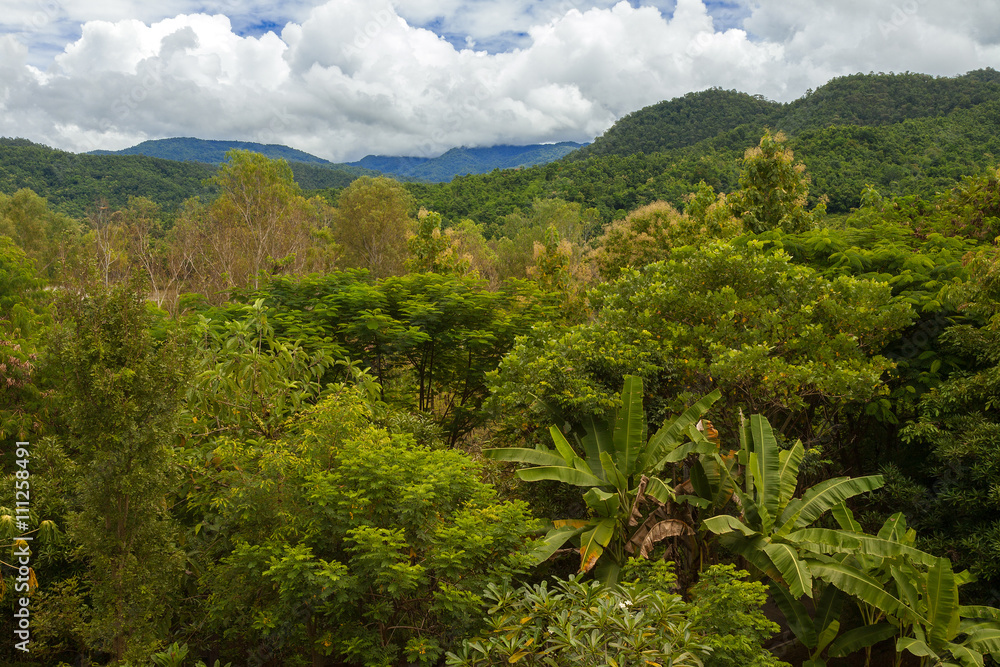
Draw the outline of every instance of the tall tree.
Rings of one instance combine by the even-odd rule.
[[[285,263],[292,263],[301,266],[313,241],[312,231],[318,227],[320,201],[306,201],[294,180],[291,168],[285,160],[272,160],[260,154],[242,150],[232,150],[227,153],[228,160],[211,180],[221,190],[220,195],[211,206],[212,229],[207,231],[217,247],[223,270],[233,285],[250,283],[256,288],[261,275],[274,272]]]
[[[375,277],[384,277],[402,272],[407,250],[407,240],[414,227],[411,211],[413,207],[412,197],[397,181],[383,177],[363,177],[356,180],[342,192],[338,200],[336,219],[336,239],[343,246],[347,265],[369,269]]]
[[[58,438],[69,468],[76,471],[66,531],[89,566],[91,601],[95,612],[86,632],[93,649],[111,654],[116,661],[144,659],[158,642],[158,626],[165,619],[164,606],[176,584],[182,557],[175,543],[175,527],[167,515],[165,496],[173,485],[170,441],[185,375],[185,346],[178,335],[157,343],[150,334],[144,286],[132,279],[109,289],[97,284],[84,298],[68,293],[59,304],[63,323],[52,331],[46,369],[63,387],[58,400],[64,419]]]
[[[727,198],[735,215],[741,218],[746,229],[756,233],[772,229],[780,229],[786,232],[801,232],[813,227],[816,219],[826,211],[824,200],[812,212],[806,209],[810,180],[802,163],[795,163],[792,151],[784,146],[785,136],[780,132],[775,135],[765,132],[757,147],[749,148],[744,155],[739,181],[741,190]]]

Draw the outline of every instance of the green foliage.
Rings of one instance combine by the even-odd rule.
[[[673,491],[655,473],[662,469],[666,457],[688,438],[699,444],[709,444],[694,424],[720,396],[717,391],[705,397],[647,439],[647,424],[642,400],[643,387],[641,378],[626,375],[618,409],[606,419],[590,419],[573,427],[574,448],[560,429],[554,425],[549,430],[557,450],[516,448],[484,449],[484,455],[492,459],[531,464],[535,466],[519,470],[517,475],[524,481],[550,480],[588,488],[582,496],[591,516],[586,520],[557,520],[533,554],[538,562],[546,560],[567,541],[574,538],[579,542],[580,572],[585,573],[596,567],[601,581],[613,583],[629,555],[637,550],[646,558],[655,544],[668,537],[691,537],[695,531],[689,524],[664,514],[663,507],[674,499]],[[655,506],[652,512],[643,511],[644,502]]]
[[[341,192],[337,202],[335,237],[343,247],[347,266],[367,269],[379,278],[401,273],[407,248],[407,239],[414,225],[412,218],[413,202],[408,192],[396,181],[383,177],[360,177]]]
[[[495,380],[496,401],[509,408],[531,405],[523,388],[573,414],[601,414],[610,404],[611,390],[628,372],[643,376],[653,397],[685,398],[701,395],[718,386],[724,394],[719,422],[727,433],[735,433],[737,407],[788,424],[785,429],[812,444],[828,427],[833,414],[849,401],[869,401],[885,393],[881,377],[893,364],[876,354],[907,321],[909,306],[892,301],[890,288],[884,283],[841,276],[829,281],[812,269],[794,264],[784,252],[764,252],[757,243],[743,247],[717,242],[700,248],[676,248],[666,261],[623,273],[618,280],[598,286],[593,295],[596,315],[594,322],[563,330],[538,328],[506,357]],[[652,405],[654,421],[673,406],[662,398]],[[816,418],[825,412],[828,420]]]
[[[38,278],[33,261],[7,237],[0,236],[0,440],[12,439],[25,440],[31,432],[38,433],[42,431],[39,415],[41,411],[41,389],[37,384],[37,360],[48,318],[41,303],[41,282]]]
[[[572,155],[570,159],[578,160],[593,156],[626,155],[637,153],[653,153],[695,144],[737,126],[749,124],[757,128],[765,127],[785,105],[745,93],[717,88],[711,88],[703,91],[694,92],[635,111],[617,120],[613,126],[591,144]]]
[[[759,582],[745,581],[749,574],[730,565],[713,565],[700,575],[699,581],[690,591],[692,606],[690,615],[695,631],[703,635],[704,641],[713,651],[704,661],[705,667],[783,667],[785,664],[760,647],[781,629],[764,615],[761,609],[768,600],[768,588]]]
[[[714,190],[702,181],[698,193],[692,194],[683,216],[667,202],[655,202],[634,211],[622,220],[616,220],[606,227],[604,235],[596,239],[593,257],[603,277],[614,278],[625,267],[640,267],[666,258],[674,247],[703,245],[717,239],[728,239],[742,232],[741,223],[731,215],[724,197],[716,198]]]
[[[844,535],[817,531],[810,532],[808,528],[829,510],[850,498],[880,487],[884,481],[879,475],[859,478],[838,477],[824,481],[804,491],[799,499],[793,496],[798,486],[799,466],[805,452],[800,441],[788,450],[779,450],[770,424],[758,414],[741,425],[740,461],[745,465],[743,489],[736,489],[742,511],[739,519],[724,514],[707,518],[703,523],[708,530],[720,536],[720,543],[743,557],[756,568],[788,589],[794,599],[812,595],[814,565],[807,560],[831,551],[840,552],[861,547],[861,543]],[[840,587],[843,583],[832,575],[833,585]],[[880,543],[879,547],[892,548]]]
[[[60,325],[51,332],[45,372],[59,381],[58,406],[63,418],[51,456],[73,475],[69,480],[70,504],[66,519],[67,533],[89,567],[87,577],[93,615],[84,632],[89,646],[119,660],[145,658],[157,643],[169,616],[162,609],[171,604],[182,562],[176,543],[177,527],[166,511],[165,498],[174,483],[170,444],[187,370],[187,353],[182,337],[174,331],[165,341],[155,341],[148,330],[151,320],[137,282],[129,282],[110,290],[93,286],[86,298],[67,292],[59,302]]]
[[[289,418],[318,400],[324,390],[320,380],[335,361],[323,351],[309,353],[296,343],[277,340],[262,299],[257,299],[253,304],[243,307],[244,319],[235,321],[211,322],[202,316],[197,329],[201,354],[197,361],[195,380],[188,389],[185,419],[191,422],[185,430],[201,438],[223,434],[246,439],[273,438],[280,434]]]
[[[605,587],[596,581],[582,582],[578,579],[558,580],[550,587],[547,583],[516,589],[509,586],[492,586],[484,596],[489,605],[485,632],[477,638],[466,640],[459,651],[448,655],[447,664],[454,667],[485,667],[519,663],[525,665],[568,665],[638,667],[654,664],[678,667],[701,667],[710,650],[707,641],[696,634],[688,615],[689,607],[678,596],[665,591],[670,578],[661,576],[629,579],[614,587]]]
[[[76,217],[83,217],[96,201],[105,200],[113,207],[125,207],[129,196],[139,194],[149,197],[170,211],[192,196],[209,195],[210,191],[202,182],[213,172],[209,166],[195,163],[184,163],[143,156],[107,156],[67,153],[22,140],[0,139],[0,192],[11,194],[23,188],[29,188],[37,193],[43,193],[56,211]]]
[[[51,277],[56,275],[61,263],[65,258],[67,247],[75,241],[78,233],[78,225],[64,215],[52,211],[44,199],[28,189],[20,189],[10,196],[0,193],[0,236],[8,236],[32,259],[42,276]]]
[[[938,554],[954,554],[956,566],[969,568],[979,580],[972,588],[991,603],[996,604],[996,585],[1000,578],[1000,524],[996,521],[1000,504],[996,484],[1000,463],[996,445],[1000,424],[996,402],[1000,356],[1000,342],[993,313],[997,310],[994,278],[996,267],[994,252],[989,250],[970,263],[973,280],[950,293],[974,319],[967,323],[948,327],[940,337],[940,352],[965,360],[967,366],[953,372],[921,397],[915,417],[901,431],[901,439],[916,451],[926,452],[920,466],[906,466],[901,469],[911,480],[911,484],[897,486],[887,500],[905,507],[913,524],[921,533],[927,547]],[[990,322],[984,327],[973,326],[976,320]]]
[[[208,610],[212,628],[223,636],[226,654],[240,661],[257,654],[289,664],[298,658],[321,654],[363,665],[432,664],[476,626],[481,596],[489,585],[498,585],[526,566],[527,534],[535,527],[521,504],[498,501],[492,488],[477,480],[477,467],[460,452],[432,450],[373,426],[364,393],[343,386],[300,420],[299,427],[284,440],[251,446],[227,440],[191,453],[200,481],[189,496],[192,512],[203,517],[197,539],[205,550],[202,586],[209,590]]]
[[[784,147],[785,136],[779,133],[773,136],[766,131],[757,147],[748,149],[743,158],[739,182],[741,189],[726,200],[734,214],[742,220],[745,229],[754,233],[775,229],[793,233],[807,230],[815,226],[825,211],[825,204],[821,202],[814,211],[806,211],[809,181],[804,165],[795,163],[792,151]]]
[[[349,272],[297,279],[277,279],[253,298],[262,297],[278,339],[293,347],[296,340],[309,355],[323,354],[336,358],[346,358],[372,369],[382,389],[382,399],[431,415],[446,432],[451,445],[486,419],[481,407],[488,394],[486,373],[493,371],[518,337],[530,331],[533,325],[550,317],[550,309],[532,283],[511,281],[494,291],[479,277],[427,273],[388,278],[374,283],[363,273]],[[233,308],[226,317],[239,317]]]

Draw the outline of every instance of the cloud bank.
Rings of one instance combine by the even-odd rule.
[[[20,136],[72,151],[122,148],[150,138],[181,136],[283,143],[332,160],[353,160],[369,153],[431,156],[455,146],[592,140],[621,116],[652,103],[716,85],[788,101],[836,76],[862,71],[917,71],[946,76],[1000,64],[1000,15],[976,0],[939,5],[927,1],[757,2],[751,6],[707,4],[699,0],[652,4],[466,0],[330,1],[320,4],[261,5],[248,12],[224,1],[208,5],[172,0],[153,13],[136,5],[108,3],[101,15],[88,14],[87,4],[27,6],[10,14],[0,28],[0,136]]]

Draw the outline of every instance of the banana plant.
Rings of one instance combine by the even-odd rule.
[[[705,528],[720,536],[721,543],[745,558],[748,562],[775,581],[784,584],[795,599],[812,595],[814,576],[818,576],[851,594],[862,588],[882,588],[873,580],[865,580],[833,559],[822,560],[814,556],[836,553],[851,553],[864,545],[888,552],[893,551],[888,542],[876,544],[877,538],[856,536],[843,531],[808,527],[829,510],[856,495],[882,487],[883,478],[879,475],[857,478],[839,477],[823,481],[805,491],[801,497],[794,497],[804,449],[800,441],[788,450],[779,450],[770,424],[761,415],[752,415],[749,420],[743,419],[740,430],[740,461],[744,466],[744,489],[737,489],[742,516],[720,515],[704,519]],[[894,611],[899,601],[881,600],[880,605]]]
[[[840,629],[840,617],[841,607],[845,596],[834,586],[826,586],[815,605],[815,614],[811,616],[804,604],[792,596],[787,588],[773,581],[771,587],[772,598],[784,615],[791,630],[799,640],[810,652],[810,658],[802,663],[802,667],[824,667],[827,662],[821,657],[825,649],[834,643]]]
[[[571,539],[579,541],[580,573],[588,572],[600,563],[596,574],[604,581],[614,581],[630,547],[645,556],[654,542],[673,536],[691,536],[694,531],[691,526],[664,513],[661,507],[674,499],[673,489],[654,472],[663,468],[666,456],[693,438],[704,448],[709,440],[695,427],[703,415],[722,394],[717,390],[704,397],[647,439],[647,425],[643,405],[643,385],[640,377],[626,376],[617,411],[608,419],[590,418],[570,432],[576,446],[555,426],[549,428],[555,450],[539,446],[535,448],[499,448],[484,450],[483,454],[491,459],[531,465],[516,472],[523,481],[549,480],[589,488],[582,496],[592,515],[586,519],[556,521],[533,553],[538,563],[546,560]],[[647,514],[642,508],[649,503],[656,508]]]
[[[954,573],[949,559],[939,558],[925,571],[921,571],[909,564],[904,564],[893,574],[906,605],[905,613],[901,614],[901,620],[912,636],[902,636],[896,641],[897,654],[908,652],[920,658],[922,667],[984,667],[984,654],[990,654],[995,661],[1000,660],[1000,610],[983,606],[960,606],[958,587],[972,578],[964,573]]]

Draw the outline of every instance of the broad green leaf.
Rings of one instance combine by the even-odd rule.
[[[578,486],[602,486],[606,482],[590,474],[573,468],[554,466],[542,466],[518,470],[517,474],[520,479],[530,482],[544,480],[556,481]]]
[[[860,524],[854,518],[853,512],[842,502],[832,508],[832,514],[840,526],[843,530],[855,533],[862,533],[864,532]]]
[[[936,653],[924,642],[910,637],[901,637],[897,640],[896,647],[897,653],[907,651],[919,657],[938,657]]]
[[[797,599],[803,596],[812,597],[812,577],[808,565],[799,558],[795,550],[791,545],[780,543],[772,543],[764,547],[765,552],[778,570],[793,596]]]
[[[624,385],[621,395],[622,406],[617,411],[612,441],[615,449],[615,461],[620,472],[627,478],[637,472],[635,465],[646,446],[646,422],[643,404],[643,380],[637,376],[627,375],[624,380]]]
[[[693,465],[690,467],[689,476],[692,486],[699,497],[707,499],[712,499],[712,490],[702,465],[700,461],[695,461]]]
[[[711,500],[692,495],[679,495],[674,499],[678,502],[683,502],[702,509],[707,509],[711,508],[713,504]]]
[[[880,488],[884,483],[884,478],[880,475],[873,475],[864,477],[855,478],[841,477],[824,481],[812,487],[803,494],[797,524],[800,528],[807,526],[817,519],[828,510],[836,506],[851,497]]]
[[[616,520],[612,518],[604,518],[597,522],[595,526],[581,535],[581,563],[580,572],[585,573],[592,569],[605,548],[613,537]]]
[[[804,448],[801,441],[797,441],[791,450],[781,451],[779,455],[780,500],[783,505],[787,504],[793,497],[798,481],[798,477],[799,467],[804,456]]]
[[[861,649],[869,647],[896,636],[898,630],[893,624],[883,622],[872,625],[866,625],[846,631],[831,644],[828,651],[829,657],[844,657]]]
[[[619,489],[627,489],[628,485],[626,477],[620,472],[610,456],[607,452],[601,452],[600,459],[607,478],[607,483],[612,485]]]
[[[726,548],[743,557],[755,568],[773,580],[781,580],[781,573],[777,570],[764,550],[769,543],[764,537],[758,534],[751,537],[744,536],[738,532],[732,532],[720,535],[719,542]]]
[[[658,472],[667,462],[665,457],[683,441],[683,435],[689,427],[697,423],[713,404],[721,398],[721,391],[717,389],[700,399],[672,422],[663,425],[649,441],[646,448],[637,465],[638,470]]]
[[[546,535],[538,540],[529,554],[534,560],[535,564],[540,564],[549,558],[571,538],[584,532],[591,522],[586,522],[585,526],[558,526],[548,531]]]
[[[879,609],[889,615],[894,615],[901,604],[899,600],[886,591],[881,583],[865,573],[849,566],[834,562],[814,562],[809,565],[813,576],[820,578],[844,592],[855,597],[862,602]]]
[[[820,597],[815,606],[815,627],[822,631],[835,620],[839,618],[843,601],[845,596],[834,586],[827,585]]]
[[[1000,628],[992,627],[980,628],[971,631],[965,642],[980,652],[995,654],[1000,652]]]
[[[540,450],[524,448],[496,448],[482,450],[483,456],[493,460],[514,462],[545,466],[555,466],[560,467],[568,465],[572,461],[566,461],[561,457],[550,452]]]
[[[607,484],[606,474],[603,470],[601,462],[601,452],[613,453],[612,434],[608,419],[603,419],[589,414],[583,421],[584,436],[580,440],[586,455],[588,463],[596,476],[601,477]]]
[[[884,539],[899,542],[907,542],[906,538],[907,532],[905,517],[902,512],[898,512],[887,518],[879,532],[878,537]]]
[[[928,635],[928,643],[932,648],[939,649],[954,638],[957,633],[959,624],[958,605],[958,593],[950,561],[939,557],[927,572],[924,598],[927,609],[927,618],[929,622]]]
[[[1000,622],[1000,609],[987,606],[959,606],[959,615],[964,618],[988,620],[998,622]]]
[[[605,492],[598,488],[593,487],[583,495],[584,502],[601,517],[616,517],[620,506],[620,499],[617,493],[613,493]]]
[[[810,649],[816,648],[818,638],[814,622],[805,606],[789,592],[787,588],[773,580],[770,585],[771,593],[775,603],[784,615],[789,627],[802,644]]]
[[[818,654],[822,652],[836,637],[840,627],[840,623],[839,618],[831,622],[820,634],[818,638],[817,645],[815,653]]]
[[[907,557],[917,564],[932,565],[938,559],[927,553],[906,545],[864,534],[859,534],[835,529],[813,528],[804,528],[788,534],[787,540],[812,547],[820,547],[820,551],[831,551],[835,553],[862,554],[882,558],[891,558],[902,555]]]
[[[711,532],[720,535],[733,532],[738,532],[749,538],[759,534],[755,531],[747,526],[737,518],[730,515],[718,515],[708,518],[703,521],[703,526]]]
[[[710,454],[715,453],[718,449],[717,445],[706,439],[702,435],[702,439],[696,441],[692,440],[676,448],[664,458],[664,463],[675,463],[683,460],[692,454]]]
[[[649,477],[644,495],[651,497],[664,504],[674,499],[674,493],[663,481],[656,477]]]
[[[549,429],[550,435],[559,454],[564,460],[566,466],[573,466],[574,461],[579,458],[559,428],[551,425]]]
[[[951,643],[948,647],[954,657],[958,659],[959,663],[964,667],[983,667],[984,663],[984,659],[982,653],[964,645],[960,645]]]
[[[753,442],[753,454],[752,459],[757,465],[751,466],[754,479],[754,485],[757,490],[757,502],[759,507],[767,512],[760,513],[766,524],[763,532],[769,533],[773,526],[773,520],[777,518],[781,509],[781,486],[779,450],[769,422],[762,415],[752,415],[750,419],[750,429]]]

